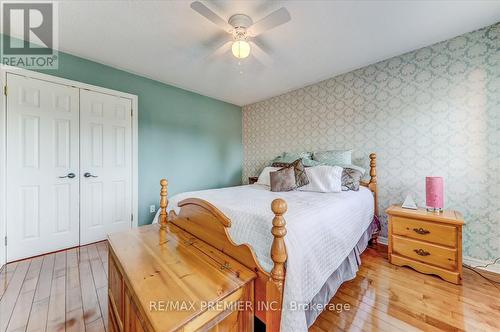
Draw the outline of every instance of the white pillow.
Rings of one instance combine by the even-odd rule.
[[[273,172],[278,170],[282,168],[279,167],[265,167],[259,176],[257,182],[255,183],[270,186],[271,186],[270,181],[270,172]]]
[[[310,183],[297,189],[300,191],[321,192],[325,193],[332,192],[341,192],[341,181],[343,168],[338,166],[319,165],[321,166],[308,167],[304,168]]]

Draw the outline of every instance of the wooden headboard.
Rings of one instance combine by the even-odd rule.
[[[371,153],[369,156],[370,160],[370,170],[369,174],[370,176],[370,180],[368,181],[361,181],[360,184],[366,187],[371,190],[374,196],[374,213],[377,217],[378,215],[378,198],[377,183],[376,162],[377,157],[375,153]]]

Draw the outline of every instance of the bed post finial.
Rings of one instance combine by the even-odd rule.
[[[377,157],[375,153],[371,153],[369,156],[370,160],[370,183],[377,183],[376,166],[376,159]]]
[[[275,216],[272,221],[273,226],[271,231],[274,238],[272,243],[271,252],[271,257],[274,264],[270,274],[271,274],[266,286],[266,303],[273,308],[280,308],[277,310],[266,310],[266,331],[275,332],[280,332],[281,313],[281,309],[283,305],[283,291],[285,279],[285,263],[287,259],[287,255],[284,237],[287,232],[285,226],[285,222],[283,215],[287,210],[287,203],[282,199],[275,199],[272,203],[271,208]]]
[[[160,196],[160,210],[159,221],[161,229],[165,229],[167,224],[168,218],[166,210],[168,202],[167,195],[167,189],[168,181],[165,179],[161,179],[160,183],[161,187]]]
[[[369,189],[373,192],[374,196],[374,212],[377,217],[378,215],[378,199],[377,182],[376,165],[376,161],[377,157],[375,153],[371,153],[369,156],[370,160],[370,180],[368,185]]]
[[[287,232],[285,227],[286,223],[282,215],[287,211],[287,204],[285,200],[281,199],[274,199],[271,207],[275,216],[273,220],[273,226],[271,231],[274,237],[271,250],[271,257],[274,263],[274,265],[271,271],[271,278],[281,291],[283,286],[283,282],[285,279],[285,269],[284,265],[287,259],[287,255],[284,238]]]

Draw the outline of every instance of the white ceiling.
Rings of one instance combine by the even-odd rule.
[[[494,1],[212,1],[202,1],[226,20],[234,13],[245,13],[256,21],[284,5],[291,13],[291,21],[263,34],[260,39],[268,47],[273,60],[272,65],[264,66],[252,58],[244,59],[240,69],[230,53],[214,58],[209,56],[213,51],[210,42],[220,33],[220,29],[190,8],[191,1],[62,1],[59,7],[60,50],[163,82],[238,105],[244,105],[265,99],[330,77],[456,36],[500,21],[500,0]]]

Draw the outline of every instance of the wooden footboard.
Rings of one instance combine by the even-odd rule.
[[[257,273],[254,297],[255,305],[254,310],[257,317],[266,324],[267,331],[279,331],[285,274],[285,264],[287,257],[285,245],[283,238],[286,234],[285,222],[283,215],[288,207],[283,199],[277,199],[272,202],[271,208],[275,215],[273,222],[272,233],[274,237],[271,252],[271,257],[274,263],[271,273],[266,272],[259,263],[252,248],[246,244],[236,245],[229,236],[228,229],[231,225],[231,220],[210,203],[204,200],[195,198],[189,198],[179,202],[180,211],[178,215],[172,210],[167,216],[167,180],[161,179],[160,222],[162,229],[166,228],[167,223],[172,223],[196,237],[228,255]]]
[[[168,223],[172,223],[217,249],[232,257],[239,262],[257,273],[255,284],[254,299],[255,303],[254,312],[259,319],[266,324],[266,331],[280,331],[281,310],[283,303],[283,292],[286,274],[285,264],[287,259],[287,252],[284,239],[286,232],[286,223],[283,216],[287,210],[287,203],[282,199],[276,199],[272,201],[271,208],[274,214],[272,226],[273,241],[270,254],[274,264],[270,273],[264,271],[259,263],[253,250],[248,244],[236,245],[230,237],[228,231],[232,221],[214,206],[205,200],[194,198],[189,198],[179,202],[180,211],[177,215],[173,210],[167,215],[166,209],[168,204],[167,193],[167,181],[163,178],[160,182],[161,186],[160,197],[160,213],[159,222],[164,230]],[[376,165],[376,156],[373,152],[370,156],[370,181],[360,183],[374,192],[375,214],[378,215]]]

